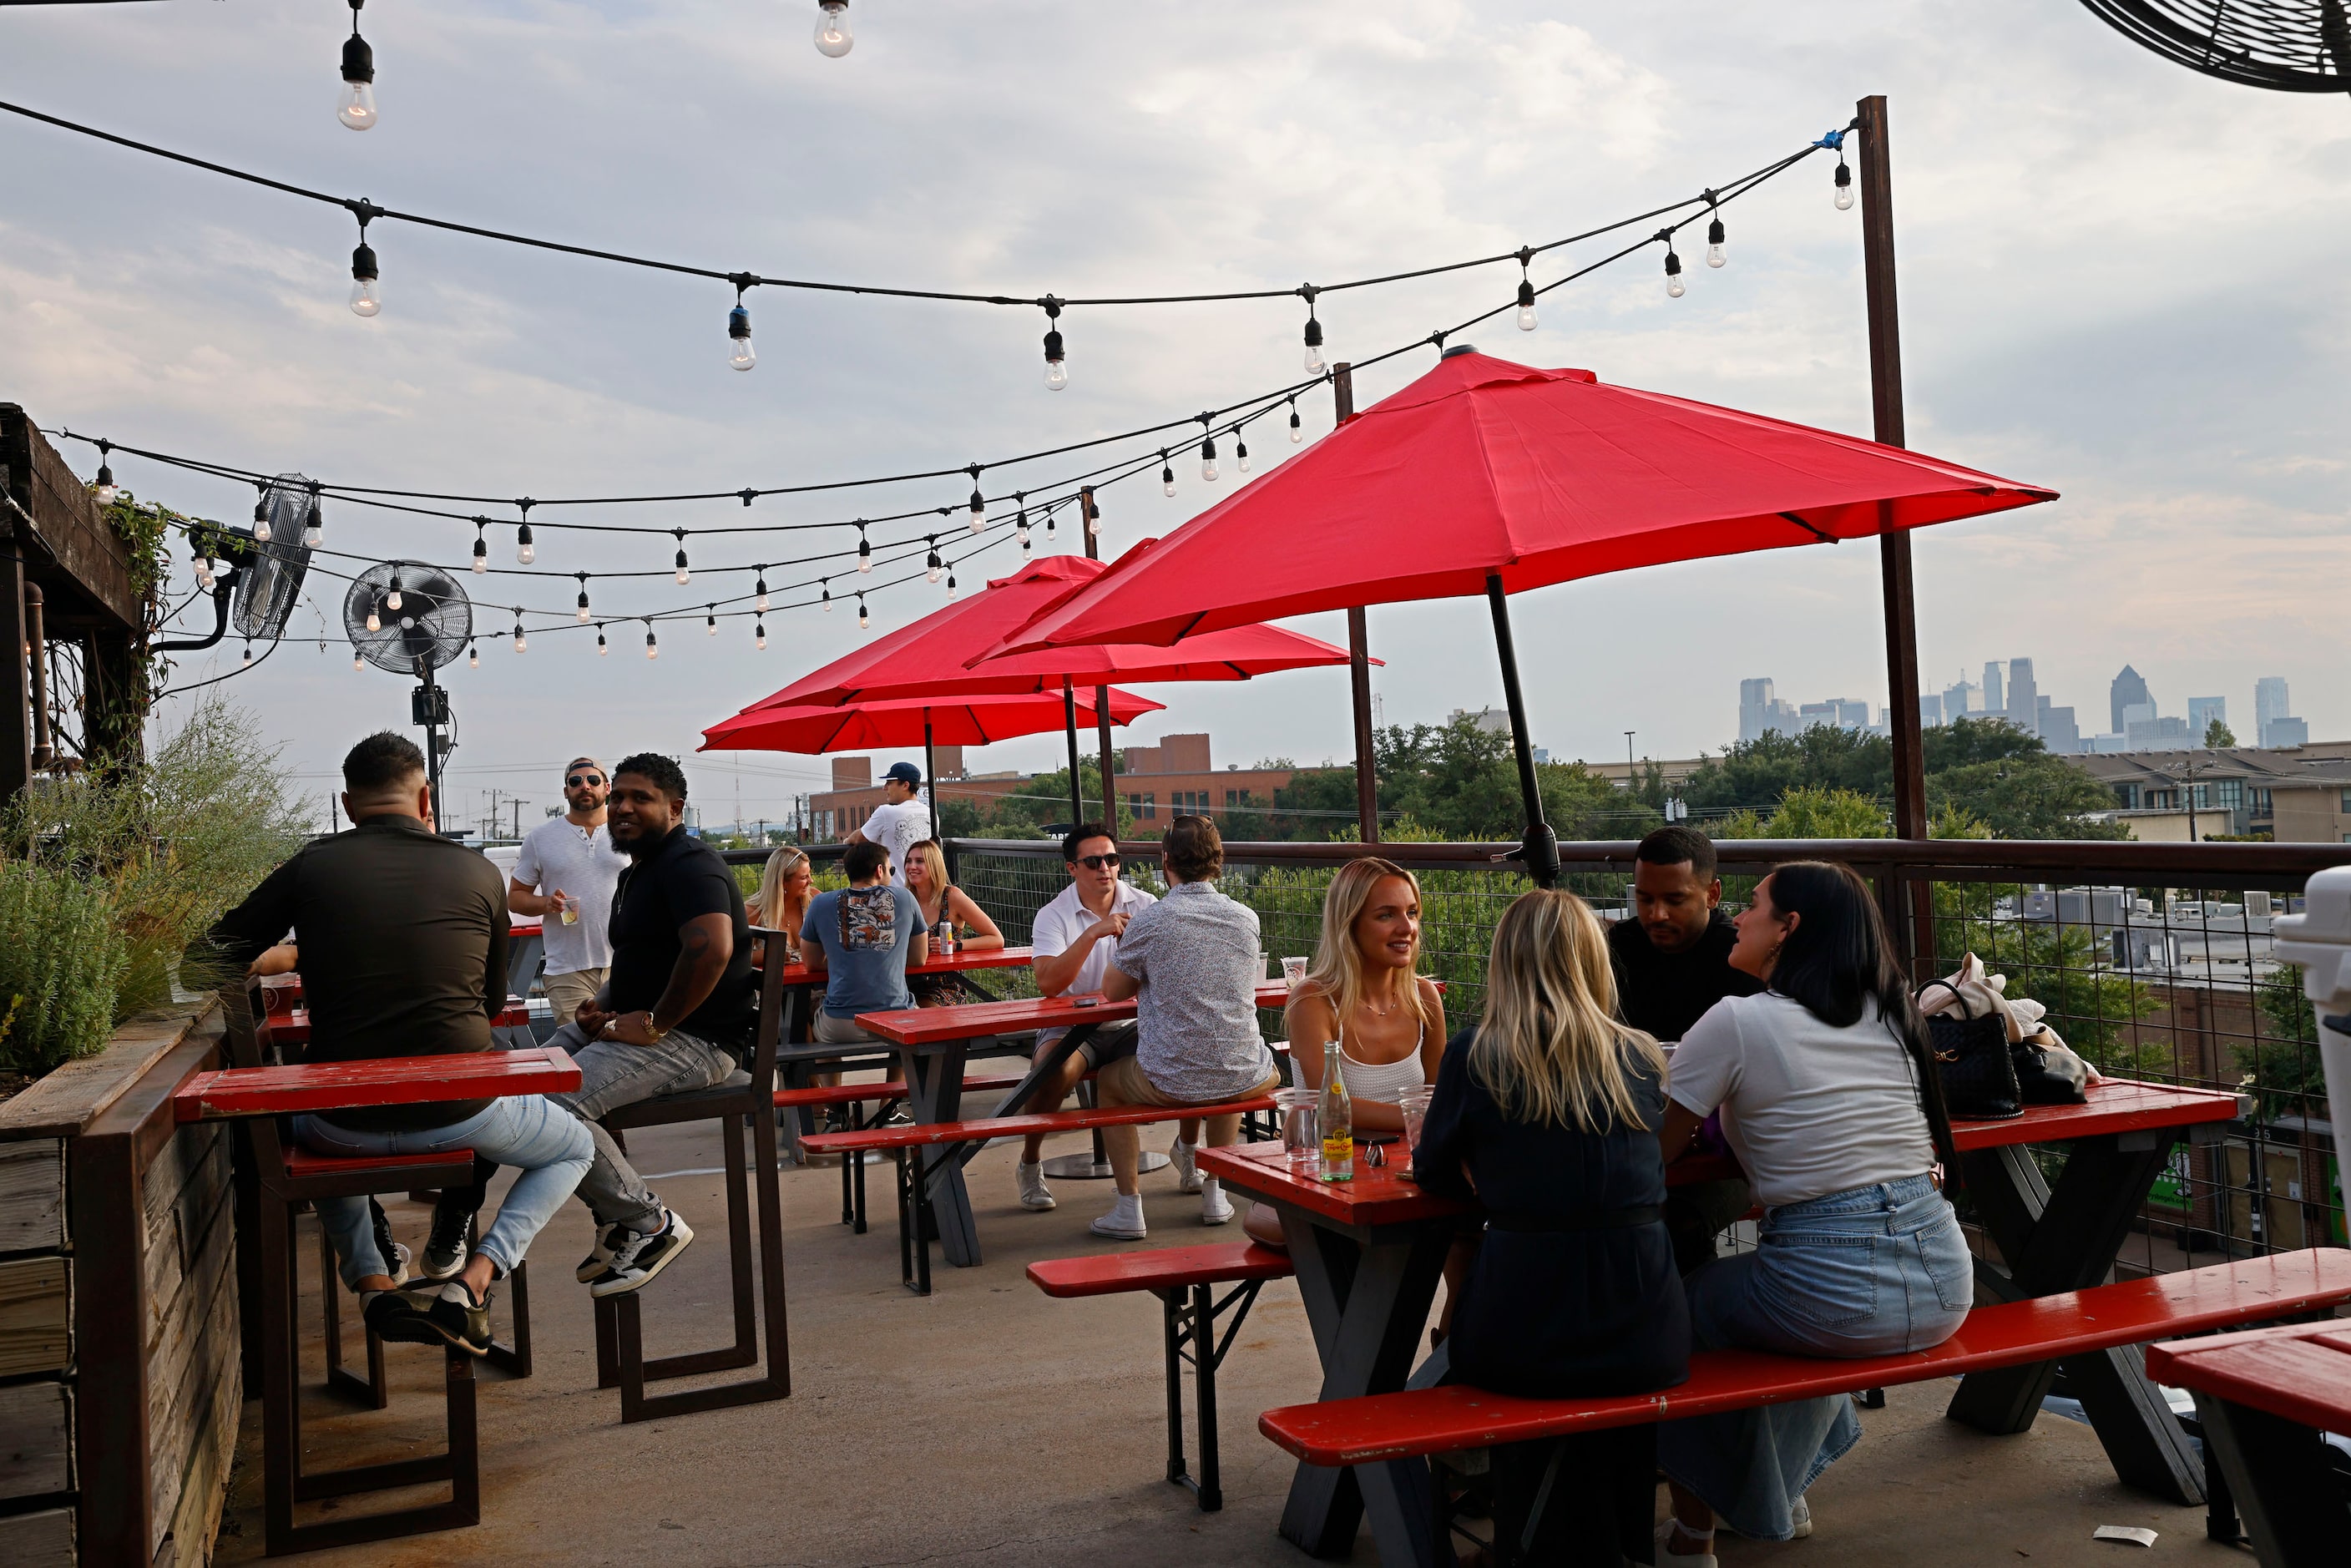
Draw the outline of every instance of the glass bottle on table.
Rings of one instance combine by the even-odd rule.
[[[1316,1113],[1322,1153],[1319,1178],[1326,1182],[1351,1182],[1353,1170],[1353,1146],[1351,1102],[1341,1073],[1342,1048],[1340,1040],[1334,1037],[1326,1046],[1323,1082]]]

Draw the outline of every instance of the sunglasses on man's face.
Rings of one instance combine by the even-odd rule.
[[[591,774],[574,774],[567,777],[565,781],[566,787],[573,789],[601,785],[604,782],[602,776]]]
[[[1116,853],[1086,855],[1080,858],[1079,863],[1091,870],[1115,869],[1123,864],[1122,857]]]

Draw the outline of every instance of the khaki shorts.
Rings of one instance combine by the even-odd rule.
[[[552,1009],[554,1020],[559,1026],[570,1023],[580,1007],[591,1001],[606,981],[608,969],[592,968],[544,977],[545,992]]]
[[[820,1006],[815,1011],[811,1025],[811,1035],[818,1043],[844,1045],[869,1042],[887,1044],[858,1024],[853,1018],[837,1018],[828,1013]]]
[[[1106,1105],[1113,1103],[1168,1108],[1181,1108],[1220,1103],[1270,1094],[1280,1082],[1279,1072],[1271,1073],[1259,1085],[1221,1100],[1199,1101],[1181,1099],[1167,1095],[1150,1082],[1134,1056],[1116,1058],[1100,1070],[1095,1080],[1097,1101]]]

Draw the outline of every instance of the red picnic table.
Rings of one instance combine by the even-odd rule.
[[[582,1075],[571,1058],[560,1047],[542,1046],[510,1051],[214,1070],[192,1075],[173,1094],[174,1119],[177,1124],[571,1091],[580,1087]]]
[[[282,1012],[273,1007],[268,1016],[272,1041],[279,1046],[299,1050],[308,1046],[311,1037],[311,1014],[302,1004],[298,989],[289,993],[282,988],[269,993],[272,1002],[286,995],[290,1005]],[[521,997],[509,995],[504,1009],[490,1021],[493,1029],[528,1029],[530,1021],[527,1000]]]
[[[1028,967],[1033,961],[1033,947],[1008,946],[977,951],[963,949],[946,956],[934,952],[921,963],[910,964],[905,971],[909,977],[967,974],[996,969]],[[778,1046],[809,1044],[815,997],[826,981],[826,972],[811,970],[804,962],[786,967],[782,979],[786,989],[786,1029]],[[778,1060],[789,1060],[789,1053]]]
[[[2321,1433],[2351,1434],[2351,1322],[2335,1321],[2281,1326],[2151,1345],[2145,1352],[2147,1373],[2158,1383],[2187,1388],[2193,1395],[2205,1442],[2263,1568],[2315,1568],[2342,1563],[2351,1515],[2342,1501]],[[2224,1515],[2219,1487],[2215,1487],[2214,1515]]]
[[[1136,1000],[1113,1001],[1097,995],[1065,995],[938,1008],[923,1008],[858,1014],[855,1022],[896,1048],[908,1092],[906,1103],[918,1124],[961,1120],[960,1097],[966,1062],[971,1055],[1026,1051],[1027,1033],[1061,1028],[1068,1031],[1047,1057],[1037,1061],[988,1115],[1000,1117],[1020,1110],[1038,1085],[1064,1063],[1101,1027],[1134,1020],[1138,1011]],[[919,1152],[946,1259],[958,1267],[976,1267],[982,1259],[962,1170],[981,1144],[926,1148]],[[1290,988],[1282,982],[1260,983],[1255,995],[1259,1008],[1285,1007]]]
[[[2006,1274],[1978,1260],[1978,1301],[2013,1301],[2077,1290],[2104,1281],[2174,1141],[2211,1142],[2241,1113],[2236,1094],[2110,1079],[2092,1088],[2086,1105],[2031,1107],[2019,1118],[1953,1125],[1976,1211],[2009,1266]],[[1199,1152],[1199,1169],[1278,1209],[1323,1370],[1322,1401],[1384,1393],[1436,1381],[1445,1369],[1441,1350],[1415,1373],[1420,1340],[1450,1240],[1479,1210],[1426,1194],[1410,1180],[1399,1152],[1376,1167],[1359,1155],[1353,1181],[1329,1184],[1290,1168],[1280,1145],[1244,1145]],[[1281,1533],[1316,1556],[1345,1556],[1367,1511],[1384,1563],[1416,1563],[1431,1505],[1426,1463],[1400,1460],[1336,1469],[1300,1464],[1280,1523]],[[2061,1364],[2123,1480],[2189,1504],[2201,1499],[2200,1475],[2185,1437],[2129,1347],[2072,1357]],[[1948,1413],[1987,1432],[2018,1432],[2029,1427],[2060,1364],[2045,1363],[1964,1377]],[[1702,1156],[1667,1166],[1669,1186],[1721,1176],[1725,1162]],[[2054,1188],[2043,1178],[2032,1148],[2055,1143],[2071,1145]]]

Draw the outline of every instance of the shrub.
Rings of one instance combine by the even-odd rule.
[[[6,1012],[6,1027],[0,1030],[0,1069],[36,1076],[71,1058],[93,1054],[104,1047],[115,1023],[114,1006],[129,965],[130,946],[105,888],[66,873],[15,859],[0,862],[0,1005]]]

